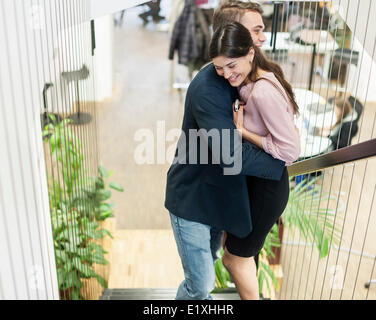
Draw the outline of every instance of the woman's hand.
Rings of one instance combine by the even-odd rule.
[[[244,103],[241,102],[239,105],[239,109],[236,113],[233,109],[234,122],[235,125],[238,130],[242,130],[244,127]]]
[[[249,131],[245,128],[244,127],[244,103],[240,103],[242,104],[239,104],[239,109],[237,112],[233,111],[234,121],[236,127],[241,137],[247,140],[253,144],[254,144],[263,150],[262,137],[254,133]]]

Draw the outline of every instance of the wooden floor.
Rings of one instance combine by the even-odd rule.
[[[115,234],[115,238],[113,242],[111,260],[111,266],[109,284],[109,288],[177,288],[184,278],[180,260],[174,239],[173,234],[171,230],[118,230]]]

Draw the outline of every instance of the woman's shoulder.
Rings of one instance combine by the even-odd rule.
[[[252,91],[254,84],[255,83],[247,83],[249,84],[244,84],[238,87],[237,88],[240,98],[245,102],[247,101]]]
[[[282,85],[278,80],[274,74],[273,72],[265,72],[259,77],[255,83],[252,93],[252,97],[256,99],[269,98],[273,96],[285,98],[283,99],[286,100],[286,96],[285,91]]]
[[[266,87],[270,88],[273,87],[279,87],[280,84],[273,72],[266,72],[259,76],[255,82],[254,88],[258,90],[259,90]]]
[[[275,83],[275,80],[279,81],[275,78],[275,77],[273,73],[268,73],[261,75],[254,83],[254,84],[252,92],[252,96],[255,98],[260,98],[268,96],[272,93],[277,89],[277,83]]]

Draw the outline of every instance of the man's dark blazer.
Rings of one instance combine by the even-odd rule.
[[[285,163],[274,158],[255,146],[245,141],[239,145],[242,156],[242,166],[240,174],[234,175],[223,175],[223,168],[228,166],[228,161],[213,145],[212,139],[205,139],[197,138],[197,150],[200,150],[200,143],[206,144],[209,150],[209,164],[189,164],[188,159],[190,143],[186,143],[186,164],[177,162],[172,164],[167,174],[167,180],[165,206],[172,214],[187,220],[203,223],[227,231],[240,237],[246,237],[252,230],[250,207],[246,179],[246,175],[275,180],[280,180]],[[217,75],[213,64],[209,64],[198,73],[191,83],[187,91],[182,129],[183,133],[178,142],[178,147],[174,157],[178,157],[178,150],[184,137],[189,137],[189,129],[204,129],[209,130],[215,128],[220,130],[220,140],[225,139],[222,133],[222,129],[230,129],[232,134],[237,134],[233,119],[232,104],[238,96],[236,88],[231,87],[226,79]],[[234,154],[235,143],[230,145],[230,154]],[[212,157],[218,161],[211,161]]]

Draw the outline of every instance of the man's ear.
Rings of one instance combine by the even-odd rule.
[[[251,64],[252,63],[254,58],[255,52],[254,48],[252,46],[249,51],[249,55],[248,53],[250,60]]]

